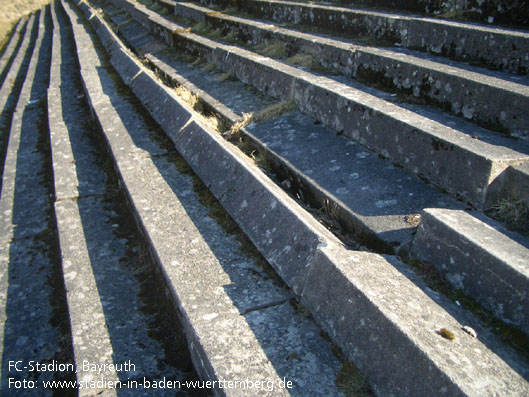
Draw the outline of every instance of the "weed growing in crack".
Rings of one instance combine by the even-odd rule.
[[[253,47],[254,51],[255,51],[262,55],[272,58],[280,59],[285,58],[288,56],[287,48],[285,43],[277,41],[275,41],[268,44],[264,42],[257,45]]]
[[[339,73],[335,68],[326,67],[312,55],[303,53],[297,53],[297,54],[286,59],[287,62],[294,65],[307,69],[320,73],[325,74],[338,75]]]
[[[494,206],[487,210],[488,215],[506,225],[510,229],[518,232],[529,237],[529,206],[528,202],[515,196],[512,196],[507,198],[503,198],[497,202]]]

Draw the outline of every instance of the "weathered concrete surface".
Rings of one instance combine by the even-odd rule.
[[[318,316],[333,339],[338,334],[331,324],[346,323],[345,330],[353,329],[359,317],[374,317],[368,336],[379,333],[378,324],[392,324],[385,331],[396,336],[383,341],[395,363],[387,368],[384,376],[395,375],[391,380],[381,378],[377,385],[379,393],[388,395],[397,390],[424,395],[425,390],[432,393],[450,392],[454,395],[493,393],[517,394],[527,392],[529,384],[515,372],[524,373],[524,368],[511,353],[494,346],[497,355],[475,340],[459,341],[450,345],[435,332],[444,326],[456,329],[459,323],[409,280],[410,274],[402,275],[394,266],[403,266],[393,258],[391,263],[378,255],[348,251],[340,247],[333,236],[317,240],[316,255],[304,270],[309,272],[309,284],[305,284],[302,298]],[[234,218],[242,224],[255,225],[249,233],[254,233],[260,226],[255,224],[255,213],[261,213],[266,218],[284,208],[299,216],[303,212],[291,203],[283,192],[273,187],[268,188],[277,198],[268,208],[246,201],[244,196],[253,192],[250,176],[268,186],[266,179],[220,138],[201,123],[193,119],[191,112],[178,109],[182,104],[167,91],[166,100],[157,97],[162,91],[158,89],[143,94],[152,114],[167,109],[167,102],[172,101],[179,116],[176,120],[178,130],[186,113],[191,116],[178,135],[169,131],[186,158],[194,167]],[[183,262],[173,259],[172,266],[164,268],[170,278],[181,271],[180,284],[194,272],[202,272],[192,278],[189,290],[201,291],[181,298],[190,303],[189,316],[201,314],[200,330],[218,324],[229,325],[239,333],[237,319],[227,313],[223,316],[222,299],[216,298],[217,306],[197,305],[197,300],[212,294],[215,288],[195,285],[215,278],[214,274],[203,272],[190,249],[171,258],[185,258]],[[362,335],[358,338],[336,338],[349,355],[358,354],[350,343],[375,343],[361,350],[364,367],[369,362],[374,375],[380,369],[371,367],[380,353],[373,348],[380,341]],[[125,187],[130,186],[129,195],[134,201],[133,186],[141,184],[143,190],[148,190],[153,175],[148,169],[140,172],[147,177],[139,176],[139,161],[121,167]],[[162,217],[153,210],[158,200],[166,200],[157,188],[158,194],[152,194],[135,205],[141,219]],[[385,309],[376,311],[361,309],[359,315],[351,317],[355,307],[352,302],[357,295],[364,301],[376,300],[378,306]],[[267,257],[273,256],[274,252],[267,252],[268,238],[274,236],[275,231],[261,228],[262,237],[254,242]],[[327,237],[327,231],[319,224],[306,221],[298,227],[310,228],[310,233]],[[149,228],[155,221],[145,223],[146,234],[154,240],[162,238],[163,228]],[[403,357],[409,358],[406,362],[418,363],[413,377],[406,373],[407,366],[401,366]],[[366,258],[368,265],[361,268],[342,264],[357,258]],[[174,239],[171,244],[162,245],[168,249],[183,249],[184,243]],[[403,309],[397,325],[393,320],[398,315],[392,305],[396,302]],[[244,217],[245,209],[251,205],[256,206],[251,219]],[[235,198],[234,194],[241,183],[250,187]],[[164,260],[165,250],[157,252],[161,263],[171,262],[170,255]],[[231,343],[233,335],[222,333],[221,343]],[[204,340],[204,347],[196,349],[198,358],[210,347]],[[337,288],[337,281],[345,275],[352,278],[343,282],[343,288]],[[137,78],[143,88],[155,83],[149,83],[147,78]],[[469,361],[468,356],[475,356],[479,350],[480,357],[477,364]],[[456,306],[440,299],[451,312],[457,311]],[[136,178],[128,180],[124,172],[136,171]],[[485,333],[486,346],[493,346],[489,336]],[[428,381],[415,386],[417,377]],[[120,156],[128,153],[118,150],[116,156],[118,163]],[[290,256],[297,256],[299,252],[290,248]],[[385,298],[388,287],[392,294],[391,299]],[[260,201],[266,205],[268,198],[264,195]],[[426,310],[428,315],[411,315]],[[218,354],[218,345],[209,351]],[[164,216],[163,223],[175,218]],[[281,223],[291,224],[280,215]],[[458,351],[445,351],[454,345]],[[184,230],[192,230],[186,226],[180,226]],[[386,282],[380,283],[380,274]],[[198,147],[207,154],[197,152]],[[508,361],[508,366],[498,355]],[[458,372],[460,363],[463,371]],[[160,123],[166,123],[162,117]],[[245,162],[246,169],[241,170]]]
[[[6,72],[5,78],[0,89],[0,176],[3,175],[9,136],[10,126],[14,110],[18,101],[18,96],[21,90],[15,90],[15,84],[18,82],[22,83],[31,57],[31,52],[28,52],[28,47],[30,44],[30,40],[36,31],[38,22],[38,17],[36,21],[33,13],[28,19],[27,26],[22,42],[14,59]],[[0,183],[3,183],[1,178]]]
[[[336,7],[274,0],[248,0],[241,4],[244,10],[252,14],[281,22],[319,27],[336,32],[357,35],[367,35],[395,42],[405,47],[422,49],[437,54],[443,54],[462,61],[476,61],[488,67],[526,75],[529,70],[529,33],[516,30],[428,18],[420,18],[406,15]],[[201,0],[204,4],[224,2],[217,0]]]
[[[335,68],[345,75],[384,85],[387,89],[400,91],[431,102],[450,110],[455,114],[480,123],[502,127],[517,135],[529,137],[528,116],[526,110],[529,106],[529,80],[520,78],[520,82],[515,82],[508,74],[493,73],[453,62],[449,64],[434,61],[435,58],[414,52],[393,51],[371,47],[283,28],[270,24],[213,12],[209,9],[189,3],[177,3],[174,10],[177,15],[207,22],[224,33],[237,32],[239,38],[243,43],[250,42],[254,44],[278,41],[286,44],[291,55],[300,52],[313,55],[325,66]],[[492,76],[479,72],[486,72]]]
[[[299,294],[303,286],[306,265],[310,260],[320,237],[309,229],[302,226],[306,221],[310,224],[316,222],[310,219],[305,220],[299,212],[291,211],[292,203],[290,199],[285,202],[276,198],[279,193],[283,193],[279,187],[258,172],[258,168],[251,163],[220,136],[194,121],[192,113],[185,109],[180,102],[145,72],[133,82],[132,88],[175,143],[177,149],[225,208],[232,216],[294,292]],[[256,213],[264,215],[258,223],[253,221]],[[277,228],[276,219],[281,219],[285,222],[283,227]],[[195,151],[199,147],[202,151]],[[291,251],[297,254],[292,256]]]
[[[221,227],[208,216],[208,209],[198,203],[190,176],[178,172],[176,165],[182,161],[175,156],[153,156],[135,147],[135,139],[141,132],[126,126],[127,118],[120,115],[119,97],[112,90],[107,79],[102,79],[99,84],[85,84],[87,94],[91,97],[94,113],[105,134],[124,188],[145,234],[177,305],[185,326],[195,364],[204,380],[249,380],[263,382],[260,387],[251,389],[250,395],[306,395],[311,393],[318,382],[328,387],[327,391],[334,395],[339,395],[333,382],[340,368],[338,360],[329,353],[330,345],[307,325],[305,319],[290,316],[286,323],[283,318],[289,311],[282,303],[290,299],[290,294],[265,276],[264,272],[249,258],[241,253],[239,243],[224,233]],[[84,76],[95,73],[95,68],[90,66],[96,55],[83,50],[79,56]],[[293,392],[278,388],[280,375],[296,377],[298,381]],[[290,363],[288,370],[281,363],[292,353],[303,349],[305,355],[300,355],[299,363]],[[217,387],[214,391],[220,395],[249,395],[248,390],[238,388],[221,390]],[[82,43],[84,34],[81,26],[74,26],[77,41]],[[267,324],[277,324],[273,329],[263,329],[260,321],[264,319]],[[300,335],[300,329],[306,329],[311,335]],[[156,98],[150,98],[150,105],[158,103]],[[287,334],[299,335],[295,338],[284,338]],[[120,117],[125,125],[114,123]],[[268,389],[270,382],[276,387],[273,391]],[[117,130],[123,130],[121,136],[115,137]],[[133,82],[141,81],[142,72]],[[159,92],[149,93],[155,97]]]
[[[483,206],[487,188],[490,182],[509,165],[516,165],[528,160],[529,156],[511,149],[492,145],[462,134],[457,130],[339,82],[294,68],[271,59],[262,57],[237,47],[224,45],[187,32],[178,32],[175,38],[178,45],[193,53],[204,55],[225,71],[229,71],[242,81],[253,85],[261,91],[282,99],[294,98],[301,110],[337,131],[341,132],[373,150],[436,183],[453,193],[462,195],[479,207]],[[134,3],[135,7],[150,15],[149,9]],[[120,3],[127,0],[112,0]],[[343,108],[343,112],[335,111]]]
[[[301,300],[327,332],[362,370],[368,373],[375,393],[386,396],[413,395],[421,396],[430,395],[470,396],[497,395],[523,395],[529,391],[529,383],[519,375],[528,377],[527,367],[509,361],[513,354],[497,352],[508,364],[489,350],[491,343],[484,344],[461,330],[465,318],[453,303],[434,294],[433,299],[422,292],[415,284],[421,283],[394,258],[385,258],[371,253],[348,251],[334,244],[319,248]],[[455,333],[455,339],[450,341],[437,334],[441,328],[446,328]]]
[[[479,219],[464,211],[440,209],[426,209],[422,214],[421,223],[413,244],[412,254],[421,260],[433,264],[440,272],[446,272],[446,277],[453,285],[478,301],[504,321],[517,326],[529,334],[529,300],[527,295],[529,288],[529,243],[527,239],[517,242],[515,234],[509,232],[496,222]]]
[[[27,395],[28,389],[15,389],[8,379],[19,381],[35,381],[37,385],[42,386],[41,382],[56,379],[57,371],[39,371],[29,363],[49,363],[60,358],[64,351],[60,351],[61,340],[64,336],[57,325],[59,319],[55,313],[57,300],[54,290],[58,283],[53,279],[57,272],[57,264],[55,260],[54,231],[49,227],[53,224],[50,218],[51,206],[49,198],[52,193],[46,162],[47,148],[45,144],[46,130],[41,127],[46,114],[44,108],[50,58],[51,25],[45,7],[34,17],[36,26],[34,41],[27,47],[29,62],[11,126],[0,201],[0,275],[0,319],[2,326],[0,337],[1,373],[0,394],[5,395]],[[51,395],[51,390],[42,389],[41,395]],[[17,369],[13,368],[13,362],[21,361]],[[24,56],[25,49],[19,55]]]
[[[508,167],[501,175],[496,178],[489,188],[487,199],[487,208],[491,208],[499,202],[503,198],[518,200],[522,200],[529,207],[529,163],[525,163],[520,165]]]
[[[378,7],[382,7],[397,10],[405,10],[409,11],[436,15],[450,12],[461,17],[482,22],[493,23],[497,23],[510,25],[515,24],[529,26],[529,10],[526,3],[521,0],[454,0],[449,0],[441,2],[434,0],[365,0],[355,1],[351,0],[349,1],[338,1],[342,4],[346,4],[350,3],[355,6]],[[334,2],[339,2],[336,0],[331,0]]]
[[[28,49],[28,65],[26,71],[23,64],[16,72],[25,74],[25,79],[12,117],[11,128],[8,132],[8,142],[4,170],[0,208],[2,219],[0,224],[1,242],[8,242],[13,238],[16,228],[17,238],[38,234],[46,227],[37,219],[30,214],[40,211],[38,204],[44,206],[42,190],[38,186],[33,190],[31,175],[38,168],[32,168],[29,164],[33,161],[41,162],[40,157],[35,152],[38,142],[38,126],[42,112],[41,106],[46,97],[42,87],[45,83],[43,75],[38,82],[33,82],[37,69],[41,63],[40,71],[47,66],[41,65],[46,62],[45,53],[49,48],[43,47],[43,58],[39,59],[44,33],[44,13],[41,12],[41,16],[36,18],[34,43]]]
[[[409,221],[410,217],[420,213],[429,201],[436,207],[459,208],[461,204],[442,194],[432,186],[426,185],[416,177],[379,158],[376,154],[320,125],[314,125],[314,121],[299,113],[295,113],[255,124],[251,124],[245,129],[272,158],[288,170],[285,175],[290,185],[301,185],[306,189],[304,195],[314,208],[326,208],[333,220],[342,224],[348,232],[355,234],[363,244],[378,250],[385,244],[387,248],[383,251],[392,253],[397,250],[409,250],[414,236],[417,224]]]

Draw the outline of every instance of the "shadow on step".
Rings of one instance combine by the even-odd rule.
[[[1,266],[0,293],[2,330],[1,337],[1,395],[27,395],[28,389],[14,382],[35,381],[41,389],[44,381],[68,379],[70,374],[55,369],[41,371],[37,365],[53,364],[53,360],[62,363],[72,362],[68,320],[65,312],[64,289],[62,282],[52,202],[53,193],[46,111],[46,93],[50,60],[50,23],[46,20],[46,30],[39,53],[39,57],[33,82],[30,94],[20,97],[19,109],[24,106],[23,111],[14,112],[11,132],[12,146],[11,160],[5,171],[2,193],[2,221],[0,233],[3,241],[0,247]],[[15,144],[19,133],[20,145]]]
[[[131,117],[131,113],[120,99],[112,95],[112,89],[107,89],[110,99],[136,146],[145,150],[160,174],[175,196],[192,223],[192,227],[187,228],[188,223],[182,218],[182,230],[171,230],[175,235],[175,245],[181,238],[204,249],[204,257],[195,264],[191,262],[193,257],[188,251],[174,260],[185,262],[180,265],[194,274],[199,274],[205,278],[194,282],[184,269],[181,284],[189,283],[191,289],[203,284],[207,291],[203,291],[197,312],[204,313],[218,303],[207,301],[207,294],[218,293],[219,307],[208,333],[206,344],[213,344],[217,349],[227,342],[227,338],[246,334],[235,326],[243,320],[253,335],[249,341],[255,340],[280,379],[291,380],[293,388],[289,392],[293,395],[318,395],[318,389],[325,393],[337,394],[335,380],[341,368],[341,362],[332,354],[331,344],[320,335],[320,330],[308,316],[296,315],[297,308],[290,305],[291,294],[282,284],[228,215],[175,151],[173,144],[148,116],[143,117],[144,126],[140,129],[136,117]],[[241,356],[252,356],[251,352],[241,350],[241,355],[233,356],[234,346],[230,346],[226,356],[232,355],[231,360],[242,360]],[[226,321],[226,326],[219,327],[220,334],[211,332],[216,321]],[[146,111],[136,103],[135,108],[140,115]],[[214,364],[224,366],[231,366],[229,361]],[[256,363],[250,359],[247,365],[255,367]],[[167,216],[176,216],[169,210]],[[213,357],[207,358],[212,361],[220,359]],[[107,79],[103,87],[112,82]],[[162,147],[167,149],[164,155],[161,151]],[[101,79],[105,80],[104,73],[100,73]],[[235,374],[230,367],[227,373]],[[186,301],[190,297],[178,297]]]

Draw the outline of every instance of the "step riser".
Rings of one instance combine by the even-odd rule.
[[[304,380],[294,387],[297,395],[305,395],[318,386],[310,377],[317,378],[316,373],[323,375],[324,388],[334,395],[339,395],[334,382],[340,367],[339,362],[331,353],[330,344],[314,332],[310,342],[301,334],[293,342],[284,338],[284,334],[309,333],[314,331],[315,325],[295,317],[287,302],[292,296],[267,278],[258,278],[251,272],[262,273],[247,263],[233,263],[252,259],[243,255],[244,259],[232,254],[233,247],[224,248],[226,233],[208,217],[206,207],[199,211],[189,201],[190,178],[176,174],[170,157],[152,156],[135,146],[135,140],[113,122],[117,116],[99,91],[102,87],[90,83],[89,75],[96,73],[95,69],[86,67],[84,74],[87,95],[98,99],[92,101],[97,122],[102,128],[123,188],[137,219],[152,250],[151,254],[159,266],[168,286],[185,328],[193,360],[204,381],[234,381],[273,382],[276,389],[267,391],[266,395],[290,395],[284,388],[278,388],[281,376]],[[175,117],[161,118],[160,123],[175,126],[179,123],[184,137],[193,132],[201,132],[193,120],[193,114],[185,109],[164,90],[158,89],[146,97],[150,106],[158,106],[161,100],[156,95],[166,93],[161,99],[166,99],[174,106],[164,105],[158,109],[162,113],[168,110],[176,113]],[[310,357],[310,371],[305,365],[306,359],[284,365],[284,352],[288,352],[300,343],[308,350],[302,355]],[[247,396],[248,390],[236,387],[217,387],[213,391],[214,395]],[[132,81],[133,89],[154,88],[153,82],[142,72]],[[92,23],[100,33],[105,26],[94,17]],[[262,332],[271,320],[276,332]],[[90,54],[81,54],[81,66],[91,63],[85,57]],[[106,42],[113,55],[119,53],[114,46]],[[270,318],[274,312],[282,318]],[[212,231],[224,237],[211,236]],[[115,94],[108,90],[111,99]]]
[[[439,272],[443,272],[452,284],[493,312],[496,317],[516,326],[529,334],[529,301],[527,294],[529,287],[529,272],[526,261],[529,256],[529,250],[506,236],[506,231],[493,222],[485,223],[462,211],[427,209],[422,214],[421,223],[413,244],[412,255],[435,266]]]
[[[224,33],[236,31],[240,39],[246,43],[250,40],[253,44],[274,41],[286,43],[292,56],[299,51],[312,55],[325,66],[335,68],[344,75],[360,79],[368,84],[373,83],[383,86],[387,89],[420,98],[458,115],[483,125],[492,126],[498,129],[507,130],[519,136],[529,137],[529,117],[525,109],[529,108],[529,96],[501,86],[502,82],[498,80],[497,85],[483,83],[477,75],[475,81],[460,75],[466,72],[457,68],[450,74],[441,72],[442,65],[430,62],[430,68],[422,65],[420,60],[414,62],[408,57],[387,51],[336,43],[328,44],[328,40],[312,36],[304,38],[303,34],[282,32],[269,25],[241,22],[231,17],[208,14],[206,9],[183,3],[177,3],[174,9],[175,14],[184,17],[189,17],[200,22],[207,22],[216,29],[220,29]],[[520,85],[519,90],[526,89]]]
[[[314,5],[289,3],[274,1],[251,0],[242,3],[244,10],[251,14],[281,22],[311,26],[315,26],[335,32],[351,32],[357,35],[367,35],[390,40],[408,48],[415,48],[450,57],[458,60],[478,62],[492,68],[526,75],[529,70],[529,39],[526,34],[512,34],[499,32],[487,27],[466,28],[454,23],[444,23],[438,20],[422,20],[404,16],[389,16],[379,13],[358,10],[336,9]],[[201,0],[205,4],[218,4],[231,5],[221,1]]]
[[[244,141],[244,149],[246,153],[250,153],[254,150],[261,153],[273,170],[277,181],[288,181],[288,190],[294,197],[297,193],[303,197],[304,202],[309,204],[314,209],[327,208],[331,217],[331,222],[337,222],[342,231],[353,236],[364,245],[380,253],[394,253],[398,245],[398,252],[404,252],[408,250],[413,237],[411,227],[403,220],[398,227],[394,225],[385,230],[408,229],[409,233],[397,235],[381,231],[377,228],[382,221],[378,217],[378,222],[361,215],[365,209],[356,204],[354,211],[346,204],[332,194],[337,189],[329,187],[325,188],[320,185],[326,181],[324,177],[308,177],[302,172],[303,166],[292,162],[292,160],[272,149],[254,133],[252,128],[246,127],[239,131]],[[226,126],[231,126],[240,118],[216,99],[179,75],[174,69],[154,55],[147,55],[151,68],[159,75],[163,75],[170,85],[186,87],[191,93],[198,96],[201,104],[206,111],[217,115]],[[432,203],[437,203],[438,194],[433,194],[417,179],[415,184],[411,184],[411,190],[420,191],[422,198],[431,197],[425,200]],[[410,215],[414,214],[408,191],[407,195],[408,205],[405,211]],[[378,166],[380,170],[389,167],[385,161],[379,160],[374,167]],[[114,62],[114,66],[118,70],[126,63],[126,59]],[[368,169],[357,165],[353,172],[362,170],[362,174]],[[342,145],[349,142],[338,137],[328,137],[333,141],[339,138]],[[423,207],[416,205],[415,210],[419,213]],[[396,172],[402,177],[406,180],[406,175]],[[125,78],[129,78],[127,72],[123,71]],[[355,153],[362,154],[360,149],[356,149]],[[326,178],[334,178],[328,172]],[[319,160],[326,163],[332,159]],[[347,164],[340,164],[346,169]],[[452,206],[459,207],[456,202]],[[419,196],[416,192],[412,196]],[[446,204],[446,197],[442,200]],[[307,131],[311,128],[307,125]],[[374,171],[373,175],[378,174]]]
[[[436,317],[431,321],[457,329],[458,323],[424,295],[405,276],[401,275],[384,259],[376,255],[367,253],[363,254],[349,252],[338,246],[334,237],[329,235],[325,229],[301,211],[286,195],[246,162],[242,156],[222,140],[217,134],[192,119],[178,120],[169,130],[166,126],[175,123],[166,119],[163,115],[169,108],[166,102],[173,101],[173,113],[187,114],[187,110],[164,89],[166,101],[159,97],[163,90],[155,89],[156,80],[140,74],[131,84],[140,95],[140,81],[143,89],[150,88],[149,92],[143,93],[147,107],[172,138],[186,159],[193,167],[247,234],[258,236],[252,239],[259,249],[271,263],[275,263],[278,274],[288,276],[290,269],[286,269],[276,262],[278,253],[270,249],[269,239],[276,241],[282,238],[281,247],[290,245],[279,230],[268,229],[275,223],[268,224],[268,218],[274,218],[276,226],[279,219],[283,227],[292,225],[284,219],[307,218],[305,222],[296,221],[298,230],[291,229],[290,234],[321,236],[317,241],[298,239],[305,246],[300,251],[290,248],[283,258],[285,262],[291,257],[298,257],[301,252],[306,252],[312,249],[315,255],[304,260],[304,279],[309,274],[310,270],[319,267],[331,266],[333,270],[341,272],[342,266],[337,264],[339,258],[367,263],[361,268],[378,273],[383,269],[391,274],[390,280],[399,279],[400,288],[391,289],[396,295],[401,294],[403,290],[412,291],[412,297],[398,299],[403,302],[418,300],[419,307],[423,308],[428,307],[440,317]],[[389,371],[394,377],[390,382],[387,377],[371,374],[378,383],[376,389],[378,393],[388,395],[396,391],[409,395],[423,395],[436,393],[441,389],[449,390],[455,395],[462,393],[473,394],[472,386],[455,385],[460,379],[453,381],[449,379],[455,370],[452,365],[441,364],[442,358],[425,346],[418,349],[415,345],[423,337],[433,344],[444,341],[431,330],[433,324],[423,324],[430,332],[423,332],[420,337],[416,334],[417,328],[400,327],[386,317],[393,310],[383,302],[384,298],[375,305],[387,306],[382,310],[385,320],[377,319],[388,324],[384,334],[376,327],[371,328],[373,338],[384,338],[402,341],[403,345],[389,344],[391,348],[397,348],[399,352],[385,352],[389,355],[410,353],[406,356],[409,363],[422,363],[426,356],[428,364],[418,366],[414,377],[408,376],[403,366],[397,366]],[[353,287],[347,274],[348,282],[345,283],[344,293],[334,297],[329,305],[342,308],[344,297],[357,295],[366,300],[369,295],[383,296],[382,289],[387,292],[387,286],[379,286],[375,283],[365,289],[361,282],[357,290]],[[346,341],[340,338],[340,345],[351,357],[357,356],[362,367],[369,368],[369,362],[377,361],[378,354],[367,348],[361,355],[355,355],[352,351],[356,348],[350,344],[353,339]],[[336,334],[333,324],[343,324],[347,329],[349,321],[357,322],[358,318],[340,318],[341,313],[328,311],[322,324],[333,338]],[[307,296],[306,301],[310,310],[318,312],[324,296],[319,293],[322,289],[315,295]],[[316,289],[312,282],[323,282],[317,277],[313,277],[310,283],[302,285],[303,296]],[[264,227],[255,222],[255,213],[265,214]],[[477,378],[472,369],[468,367],[464,370],[467,380]],[[276,197],[273,202],[266,201],[270,194],[262,190],[266,187]],[[495,366],[502,367],[502,375],[511,372],[508,368],[496,361]],[[479,348],[476,340],[468,340],[470,348]],[[378,264],[379,268],[371,270],[369,265],[372,260]],[[255,202],[259,196],[265,198],[262,206]],[[252,194],[252,200],[243,203],[248,192]],[[253,189],[254,183],[261,184],[258,192]],[[378,316],[372,310],[364,316]],[[522,385],[515,386],[519,392],[526,388]],[[432,316],[419,316],[421,322]],[[440,375],[446,371],[452,372],[450,376]],[[250,207],[254,208],[250,214],[245,211]],[[179,134],[174,133],[184,125]],[[483,388],[496,387],[489,384]],[[405,309],[402,318],[407,318]],[[241,191],[241,184],[247,186]],[[383,288],[377,292],[371,289]],[[325,247],[324,241],[328,242],[328,248]],[[420,384],[415,380],[424,379]],[[513,374],[514,382],[518,376]],[[106,25],[101,24],[99,31]],[[481,349],[487,349],[479,344]],[[463,370],[457,367],[459,373]],[[353,268],[344,264],[349,269]]]
[[[261,91],[283,100],[295,99],[300,110],[335,130],[341,132],[387,158],[455,194],[461,195],[478,207],[484,206],[488,186],[492,180],[511,164],[519,164],[529,157],[510,151],[501,161],[490,160],[488,155],[471,152],[459,146],[460,139],[466,139],[466,144],[480,150],[490,150],[487,146],[455,131],[384,101],[321,77],[317,78],[313,75],[237,48],[216,43],[189,33],[177,33],[174,37],[175,45],[189,53],[211,60],[219,68],[236,76],[239,80],[252,85]],[[141,23],[154,34],[159,29],[151,25],[148,18],[149,12],[142,6],[136,5],[142,12]],[[111,0],[113,4],[119,7],[127,0]],[[174,30],[174,24],[166,23],[165,30]],[[452,144],[445,136],[458,143]],[[342,112],[335,111],[343,108]]]

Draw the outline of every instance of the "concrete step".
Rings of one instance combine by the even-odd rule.
[[[176,148],[286,283],[312,313],[329,335],[360,368],[364,369],[376,394],[435,395],[441,390],[451,395],[490,395],[497,393],[514,395],[528,392],[527,365],[512,352],[505,348],[467,313],[453,303],[426,288],[418,278],[396,258],[345,249],[339,241],[271,181],[243,155],[203,122],[190,108],[133,59],[101,17],[82,2],[81,7],[96,30],[119,73],[175,144]],[[166,255],[167,261],[176,261],[167,271],[178,272],[182,266],[189,272],[181,275],[183,280],[194,268],[177,259],[180,255]],[[152,199],[160,195],[152,195],[137,207],[140,219],[145,219],[154,204]],[[155,229],[146,225],[144,229],[153,242],[167,235],[161,227]],[[126,148],[122,136],[115,150],[115,159],[135,151]],[[460,330],[463,325],[469,325],[478,330],[479,340]],[[443,328],[455,331],[455,340],[444,339],[441,334],[451,337]],[[144,189],[153,173],[150,178],[136,178]],[[134,182],[125,180],[125,186],[134,186]],[[173,218],[164,213],[164,223]],[[165,260],[159,255],[162,265]]]
[[[259,258],[249,253],[251,244],[233,233],[237,228],[229,223],[227,216],[174,151],[174,144],[167,144],[167,137],[159,136],[155,127],[143,128],[134,121],[134,115],[128,112],[126,89],[117,85],[103,55],[96,52],[88,32],[69,3],[63,3],[71,21],[76,43],[85,93],[97,123],[100,127],[128,202],[149,246],[150,252],[166,285],[187,337],[193,361],[203,381],[210,381],[208,389],[219,395],[341,395],[335,380],[342,371],[342,364],[332,352],[331,343],[320,335],[321,331],[309,318],[295,315],[295,308],[290,305],[291,294],[267,273],[266,264],[259,265]],[[126,55],[120,47],[104,39],[112,59]],[[84,9],[89,10],[86,3],[81,3]],[[208,201],[215,208],[207,208]]]
[[[349,36],[371,36],[407,48],[413,48],[465,62],[477,63],[492,69],[527,75],[529,71],[529,35],[527,31],[430,18],[412,16],[393,12],[383,12],[352,8],[334,7],[329,5],[311,4],[278,0],[250,0],[238,3],[239,9],[255,16],[289,24],[310,26]],[[200,0],[204,4],[231,7],[233,3],[223,0]]]
[[[112,4],[135,10],[130,14],[154,34],[163,29],[165,38],[175,32],[168,44],[175,41],[177,46],[212,62],[225,72],[229,72],[243,82],[251,84],[261,91],[283,100],[294,99],[300,110],[335,130],[359,142],[363,145],[452,192],[461,195],[479,208],[485,203],[488,185],[510,165],[517,165],[528,160],[527,144],[499,137],[492,133],[484,131],[475,140],[475,135],[467,135],[467,131],[452,126],[427,114],[423,115],[392,103],[356,86],[301,70],[235,46],[227,45],[190,33],[139,4],[131,3],[126,0],[113,0]],[[337,113],[335,109],[345,109]]]
[[[7,42],[5,44],[0,51],[1,55],[0,58],[0,88],[3,83],[12,63],[23,40],[25,30],[28,25],[27,20],[22,18],[18,20],[12,30]]]
[[[529,108],[529,79],[504,73],[496,73],[454,62],[448,63],[442,59],[436,60],[418,52],[390,50],[362,45],[346,40],[306,33],[280,27],[267,21],[259,21],[227,15],[190,3],[179,2],[167,4],[167,9],[176,16],[187,17],[199,22],[207,23],[224,35],[235,34],[240,44],[282,43],[287,54],[282,57],[290,57],[300,53],[310,55],[325,68],[331,68],[345,75],[388,90],[433,104],[481,125],[492,127],[515,136],[529,138],[528,120],[525,109]]]
[[[0,89],[0,131],[1,135],[0,142],[0,175],[3,176],[4,168],[4,163],[9,139],[11,123],[20,92],[31,56],[32,45],[31,37],[36,30],[37,22],[34,15],[30,15],[27,24],[28,25],[17,53],[11,64],[3,71],[7,73]]]
[[[172,387],[162,392],[145,387],[145,380],[170,382],[174,385],[198,379],[190,367],[190,358],[175,321],[175,313],[163,311],[171,308],[159,284],[137,230],[127,211],[104,146],[97,143],[99,133],[90,118],[90,111],[83,92],[72,34],[59,6],[51,10],[54,22],[53,53],[48,94],[48,108],[56,194],[55,208],[62,260],[62,268],[67,294],[67,302],[71,328],[77,380],[80,386],[79,395],[91,396],[100,393],[107,395],[172,395],[176,392],[186,392],[184,386]],[[148,133],[148,128],[138,116],[131,115],[138,127]]]
[[[315,126],[313,121],[299,114],[293,113],[266,121],[254,123],[240,130],[240,134],[251,141],[252,147],[264,153],[281,185],[295,194],[300,195],[314,208],[324,208],[334,223],[338,223],[346,234],[353,235],[366,246],[380,252],[397,252],[406,257],[421,218],[419,214],[428,202],[453,210],[464,207],[400,170],[341,137],[335,136],[321,126]],[[239,120],[241,110],[231,98],[248,98],[249,93],[236,82],[219,81],[219,74],[191,68],[165,52],[161,54],[144,54],[158,75],[163,76],[172,85],[184,87],[199,100],[204,111],[218,114],[231,125]],[[428,260],[423,252],[429,249],[425,240],[415,238],[415,253],[421,252],[420,259]],[[494,257],[493,250],[502,249],[501,239],[494,243],[489,241],[490,255]],[[512,188],[522,189],[524,185],[522,181],[515,181],[512,177]],[[496,281],[487,275],[485,278],[489,284]],[[450,249],[444,249],[447,255],[451,255]]]
[[[64,314],[64,286],[61,281],[59,256],[53,211],[53,180],[49,160],[49,140],[46,122],[46,91],[49,76],[51,35],[51,23],[48,10],[45,8],[29,17],[30,23],[23,43],[12,66],[13,71],[21,76],[22,87],[15,88],[20,93],[10,127],[9,140],[0,199],[0,320],[2,325],[0,336],[0,353],[2,357],[0,395],[19,396],[35,393],[32,388],[39,388],[38,395],[49,396],[58,391],[43,387],[43,382],[71,379],[71,372],[63,371],[52,365],[42,370],[38,366],[60,362],[68,362],[72,357],[68,319]],[[17,70],[26,54],[27,49],[28,64]],[[29,37],[31,30],[35,33],[30,41]]]
[[[430,205],[451,208],[463,208],[462,204],[415,177],[385,161],[373,153],[343,137],[337,136],[331,131],[298,112],[291,112],[285,115],[255,123],[240,129],[238,134],[251,144],[252,148],[261,153],[276,174],[284,188],[303,199],[314,208],[325,208],[346,233],[353,235],[365,245],[380,252],[393,253],[397,251],[403,253],[409,249],[418,223],[408,221]],[[240,119],[243,113],[262,111],[273,103],[269,98],[257,96],[238,81],[222,81],[222,74],[217,71],[205,72],[199,67],[194,68],[176,59],[170,54],[165,52],[161,54],[144,54],[158,75],[162,75],[172,85],[185,88],[199,102],[204,114],[215,113],[226,131]],[[278,131],[288,131],[284,135]]]
[[[441,272],[446,272],[447,279],[456,287],[475,299],[501,319],[518,327],[529,335],[528,303],[527,294],[529,283],[529,240],[508,231],[498,223],[483,217],[477,217],[463,211],[440,209],[427,209],[422,213],[421,224],[413,244],[412,255],[435,266]]]

